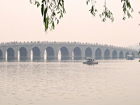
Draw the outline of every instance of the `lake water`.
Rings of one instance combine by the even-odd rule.
[[[137,59],[133,60],[100,60],[98,65],[86,65],[82,64],[82,61],[78,61],[72,62],[73,61],[61,62],[0,62],[0,105],[140,105],[140,64]]]

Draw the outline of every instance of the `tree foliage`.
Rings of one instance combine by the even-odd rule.
[[[37,0],[30,0],[30,2],[38,7],[40,7],[42,16],[43,18],[43,22],[45,27],[45,31],[47,31],[49,29],[51,30],[55,28],[55,25],[59,23],[60,19],[64,17],[63,16],[66,12],[64,2],[64,0],[39,0],[41,1]],[[124,14],[123,16],[123,20],[125,20],[127,17],[130,18],[132,17],[131,14],[133,11],[133,9],[129,0],[121,0],[122,6],[122,10]],[[106,0],[103,6],[103,10],[102,12],[98,14],[103,22],[104,22],[108,19],[110,19],[113,23],[114,19],[113,14],[110,9],[109,10],[106,4]],[[86,4],[91,6],[89,10],[91,14],[91,15],[96,16],[96,15],[98,12],[98,11],[95,7],[96,1],[94,0],[86,0]]]

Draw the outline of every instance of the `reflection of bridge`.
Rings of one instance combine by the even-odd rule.
[[[135,58],[138,57],[138,51],[126,48],[120,47],[111,46],[107,45],[93,44],[86,43],[68,42],[28,42],[24,43],[18,42],[12,42],[10,43],[1,43],[0,46],[0,59],[3,60],[15,60],[13,59],[27,60],[31,59],[36,60],[40,60],[45,58],[48,60],[57,60],[59,51],[61,52],[61,60],[67,60],[71,59],[78,60],[84,59],[87,57],[92,57],[96,59],[110,59],[125,58],[128,54],[132,54]],[[43,56],[46,55],[45,57]]]

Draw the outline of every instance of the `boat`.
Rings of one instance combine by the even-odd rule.
[[[90,65],[94,64],[98,64],[98,62],[94,61],[95,60],[91,58],[87,58],[87,61],[84,61],[83,64],[87,64]]]
[[[129,60],[133,60],[133,58],[134,60],[133,55],[127,55],[126,59]]]

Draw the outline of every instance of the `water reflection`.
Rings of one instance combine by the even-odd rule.
[[[63,62],[0,62],[0,101],[1,105],[31,105],[29,104],[36,105],[64,105],[94,105],[92,104],[99,105],[113,105],[111,104],[120,105],[140,105],[139,99],[140,95],[140,72],[139,70],[140,66],[137,60],[130,61],[122,60],[100,60],[98,65],[93,65],[89,66],[87,65],[83,65],[81,61],[69,62],[71,61]]]

